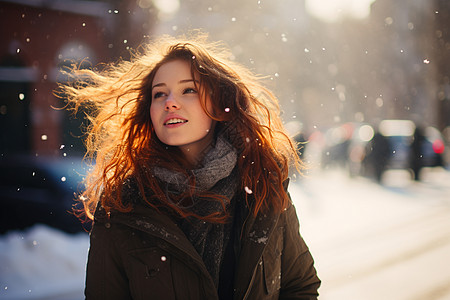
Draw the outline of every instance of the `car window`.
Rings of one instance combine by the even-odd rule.
[[[17,188],[23,187],[38,188],[43,188],[47,189],[51,188],[55,188],[49,175],[41,169],[25,166],[2,166],[0,173],[0,185],[7,186],[17,186]]]

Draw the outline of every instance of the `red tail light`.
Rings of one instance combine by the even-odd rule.
[[[438,139],[437,139],[433,142],[432,147],[435,153],[440,154],[442,154],[444,152],[445,146],[442,140]]]

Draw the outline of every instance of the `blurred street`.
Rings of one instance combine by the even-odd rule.
[[[306,178],[291,184],[290,190],[299,213],[301,232],[308,244],[315,259],[319,275],[322,280],[319,299],[326,300],[354,299],[431,300],[438,300],[450,299],[450,173],[442,169],[424,169],[422,175],[424,179],[420,182],[411,181],[406,171],[391,171],[384,174],[382,186],[366,178],[349,178],[343,170],[314,171]]]

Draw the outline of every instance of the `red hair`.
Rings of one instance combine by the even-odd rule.
[[[102,71],[74,70],[77,80],[71,85],[60,85],[61,90],[67,98],[69,106],[76,112],[81,106],[88,106],[88,116],[91,123],[87,131],[87,155],[95,160],[95,164],[85,180],[87,188],[81,197],[88,217],[93,218],[93,213],[99,201],[106,210],[130,211],[131,207],[123,198],[121,187],[131,175],[137,183],[140,193],[148,204],[156,208],[165,207],[182,217],[193,216],[214,222],[222,222],[226,216],[220,213],[207,216],[198,216],[176,204],[178,200],[189,195],[184,194],[169,200],[150,170],[151,166],[157,165],[187,174],[185,161],[179,149],[162,143],[155,134],[150,116],[151,86],[154,76],[161,65],[175,59],[190,62],[192,76],[197,75],[199,80],[200,99],[207,99],[201,93],[209,93],[212,105],[212,112],[207,112],[204,101],[202,106],[211,118],[217,121],[216,132],[224,135],[237,151],[238,155],[237,165],[241,190],[246,190],[253,197],[252,211],[255,215],[261,211],[281,212],[289,205],[289,198],[282,183],[288,177],[288,164],[293,163],[298,170],[302,166],[291,138],[285,132],[280,118],[277,98],[260,83],[261,78],[256,77],[246,68],[229,59],[229,53],[217,43],[208,43],[205,36],[200,35],[189,39],[176,39],[166,36],[144,46],[131,60],[112,64]],[[213,198],[224,203],[224,197],[206,192],[198,196]],[[148,196],[147,190],[151,190],[152,194]]]

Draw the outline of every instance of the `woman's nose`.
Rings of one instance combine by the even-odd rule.
[[[166,111],[175,110],[179,109],[180,107],[179,103],[176,100],[172,94],[170,94],[168,98],[166,100],[165,105],[165,109]]]

